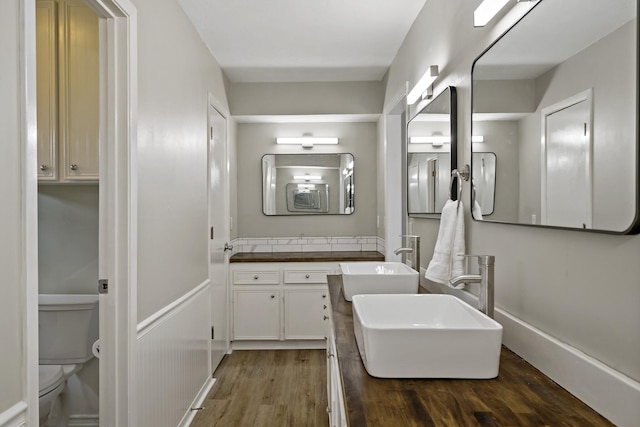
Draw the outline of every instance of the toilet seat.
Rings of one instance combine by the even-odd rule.
[[[65,380],[65,375],[61,365],[39,365],[39,397],[42,397],[58,388]]]

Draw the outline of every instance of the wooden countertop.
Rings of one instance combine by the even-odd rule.
[[[362,363],[354,336],[351,303],[346,301],[341,292],[342,280],[340,275],[330,275],[328,280],[339,365],[342,377],[347,417],[350,427],[373,426],[504,426],[576,425],[585,426],[613,426],[608,421],[508,349],[502,348],[499,378],[488,380],[430,379],[381,379],[370,376]]]
[[[339,262],[362,261],[384,261],[384,255],[375,251],[338,251],[334,252],[270,252],[238,253],[230,257],[230,263],[246,263],[269,262]]]

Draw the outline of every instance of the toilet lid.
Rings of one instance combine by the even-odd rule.
[[[61,365],[39,365],[39,395],[42,396],[48,393],[54,389],[60,384],[64,381],[64,373]]]

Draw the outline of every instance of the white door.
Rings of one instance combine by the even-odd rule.
[[[212,325],[212,370],[216,368],[228,350],[228,328],[227,323],[228,315],[227,270],[228,259],[225,247],[230,238],[229,215],[229,202],[227,156],[227,120],[210,102],[208,110],[209,134],[209,212],[210,240],[209,247],[210,261]]]
[[[542,216],[543,224],[557,226],[592,228],[591,187],[591,168],[590,155],[591,151],[590,134],[590,99],[584,99],[553,111],[545,110],[544,116],[545,124],[545,148],[543,185]]]

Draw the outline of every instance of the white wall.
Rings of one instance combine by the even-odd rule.
[[[224,77],[219,66],[202,41],[176,0],[131,0],[137,9],[138,101],[137,199],[138,217],[137,336],[133,361],[132,405],[138,417],[133,423],[138,427],[178,426],[185,414],[189,415],[192,400],[206,391],[212,380],[210,358],[211,293],[209,280],[207,179],[208,155],[208,93],[212,95],[223,109],[228,109]]]
[[[23,399],[26,391],[22,374],[24,368],[23,345],[24,293],[26,282],[23,272],[26,265],[23,251],[24,245],[23,201],[21,139],[21,135],[19,59],[19,0],[4,1],[0,18],[0,55],[3,59],[3,65],[0,69],[0,198],[0,256],[0,271],[2,275],[2,297],[0,301],[0,358],[0,415],[15,404]]]
[[[327,114],[379,114],[382,108],[383,94],[383,82],[310,82],[308,83],[235,83],[231,84],[230,103],[232,115],[304,115]]]
[[[467,252],[478,254],[492,254],[496,256],[496,306],[513,315],[518,319],[541,330],[636,381],[640,380],[640,311],[638,303],[640,299],[640,264],[637,257],[640,252],[640,236],[615,236],[581,232],[542,229],[471,221],[467,211]],[[390,70],[387,96],[406,79],[412,86],[430,64],[440,64],[441,72],[435,91],[448,84],[458,88],[459,145],[459,165],[470,162],[471,88],[470,72],[473,60],[504,30],[517,18],[514,11],[485,28],[473,28],[472,15],[477,3],[464,0],[429,0],[407,36]],[[422,264],[426,265],[432,255],[439,221],[414,219],[413,231],[422,235]],[[467,184],[463,200],[469,201],[469,189]]]
[[[85,294],[97,294],[98,263],[98,185],[40,185],[38,193],[39,267],[39,293],[68,294],[72,293]]]
[[[207,94],[211,92],[226,109],[227,105],[221,69],[199,37],[176,0],[133,0],[138,12],[138,65],[139,69],[138,132],[138,254],[138,320],[141,321],[172,302],[208,278],[207,241]]]
[[[238,124],[237,143],[237,162],[238,237],[296,237],[302,234],[306,236],[376,236],[376,178],[377,174],[376,161],[376,124],[372,122],[362,123],[242,123]],[[262,206],[262,188],[261,159],[264,154],[304,153],[325,153],[336,152],[353,154],[354,158],[355,212],[350,215],[332,215],[264,216]],[[311,151],[295,146],[276,146],[275,137],[285,135],[289,136],[302,135],[305,131],[318,136],[339,136],[339,146],[316,146]]]

